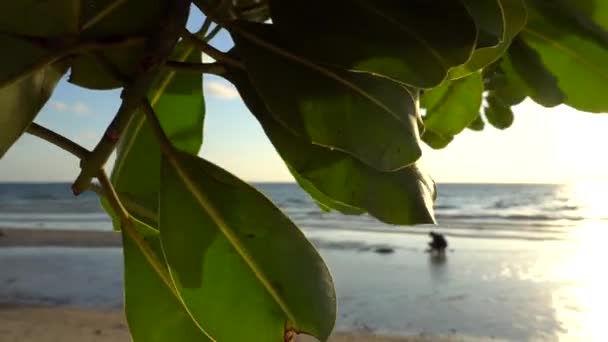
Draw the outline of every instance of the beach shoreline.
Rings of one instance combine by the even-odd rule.
[[[0,247],[122,247],[122,242],[120,233],[112,231],[74,230],[46,229],[30,228],[25,229],[21,228],[10,228],[0,227]]]
[[[579,262],[602,264],[597,258],[589,258],[585,253],[594,249],[580,249],[581,244],[592,243],[596,239],[544,242],[502,239],[486,240],[463,238],[449,238],[451,248],[444,258],[438,260],[425,252],[427,236],[384,232],[351,231],[331,229],[302,229],[316,247],[332,272],[338,300],[337,331],[330,342],[465,341],[515,341],[528,340],[549,341],[565,337],[576,340],[596,340],[605,333],[594,328],[593,321],[584,321],[585,313],[603,308],[603,292],[596,292],[593,302],[587,302],[581,291],[601,279],[593,278],[597,273],[588,273],[588,280],[568,271],[581,269]],[[128,341],[128,333],[122,312],[123,298],[121,234],[112,231],[0,228],[0,341],[5,342],[61,342],[89,341],[93,342]]]

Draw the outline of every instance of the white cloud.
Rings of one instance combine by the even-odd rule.
[[[206,92],[212,96],[219,98],[226,99],[236,99],[240,97],[238,91],[231,85],[226,83],[215,81],[209,81],[204,84],[204,88]]]
[[[88,105],[82,102],[76,102],[72,104],[67,103],[60,101],[52,101],[48,104],[54,111],[61,112],[67,112],[76,114],[80,116],[85,116],[91,114],[92,112]]]
[[[85,103],[81,102],[75,102],[71,107],[72,111],[79,114],[88,114],[92,111],[90,109]]]
[[[64,112],[68,110],[68,106],[66,103],[59,101],[51,101],[49,105],[50,105],[53,110],[60,112]]]

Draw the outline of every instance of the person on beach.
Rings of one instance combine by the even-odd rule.
[[[432,239],[432,241],[428,243],[428,244],[430,248],[430,252],[435,252],[443,254],[448,245],[447,241],[443,235],[432,231],[428,234]]]

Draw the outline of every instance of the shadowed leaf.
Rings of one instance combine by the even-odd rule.
[[[126,318],[129,325],[129,331],[134,342],[169,341],[211,341],[196,324],[192,319],[180,301],[161,279],[132,238],[123,230],[123,238],[125,297]],[[159,232],[140,222],[133,221],[133,225],[143,237],[160,262],[164,260],[160,245]]]
[[[326,207],[348,214],[358,214],[366,212],[387,223],[400,224],[434,223],[433,214],[434,182],[414,165],[394,172],[385,172],[377,171],[345,153],[315,145],[305,139],[293,135],[274,119],[245,75],[233,70],[228,76],[236,86],[249,109],[256,116],[262,127],[300,185],[304,189],[316,200]]]
[[[504,13],[505,21],[505,31],[504,38],[497,46],[483,47],[479,47],[475,49],[470,59],[464,65],[451,69],[449,73],[449,78],[460,78],[480,69],[497,60],[507,49],[511,43],[512,39],[524,28],[527,20],[527,13],[526,6],[523,0],[500,0],[501,5]]]
[[[515,39],[512,44],[509,50],[509,54],[513,68],[520,78],[525,84],[527,88],[527,94],[536,102],[546,107],[552,107],[563,103],[565,98],[564,94],[559,87],[557,78],[547,69],[540,58],[539,54],[520,39]]]
[[[486,97],[487,104],[484,108],[484,113],[487,120],[491,125],[499,129],[505,129],[511,126],[513,122],[514,118],[513,113],[508,105],[502,102],[500,98],[496,97],[491,94]]]
[[[475,43],[476,33],[475,24],[464,6],[457,1],[417,0],[410,1],[370,0],[298,1],[272,0],[270,6],[273,23],[294,51],[314,61],[326,63],[350,70],[366,71],[382,75],[412,86],[427,88],[440,84],[450,67],[462,64],[469,58]]]
[[[61,65],[55,65],[46,67],[35,72],[15,83],[0,88],[0,159],[16,140],[22,135],[44,105],[51,95],[56,85],[62,76],[67,70],[67,66]]]
[[[418,143],[418,120],[411,95],[404,87],[387,79],[364,73],[357,73],[325,68],[263,46],[240,34],[233,33],[237,52],[244,62],[251,80],[276,120],[295,134],[316,144],[343,151],[380,170],[391,171],[410,165],[418,159],[421,153]],[[271,25],[257,24],[241,25],[243,30],[255,35],[256,39],[280,48],[284,46]]]

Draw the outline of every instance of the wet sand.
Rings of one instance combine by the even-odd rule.
[[[122,245],[121,237],[118,232],[63,230],[35,229],[22,229],[0,228],[0,247],[34,247],[38,246],[57,247],[117,247]]]
[[[5,342],[126,342],[130,341],[127,325],[121,310],[106,310],[51,307],[33,307],[13,305],[0,305],[0,341]],[[353,332],[349,333],[336,333],[329,341],[334,342],[401,342],[460,341],[456,338],[425,336],[418,336],[403,338],[378,336],[365,332]],[[316,341],[312,338],[299,337],[296,342],[305,342]]]

